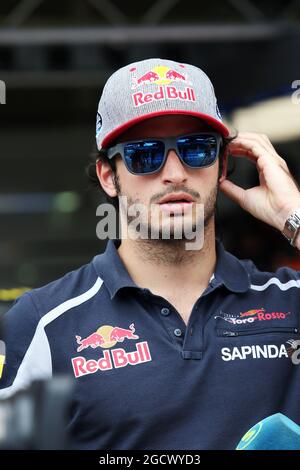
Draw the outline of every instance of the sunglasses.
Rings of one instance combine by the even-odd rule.
[[[222,140],[221,134],[210,132],[202,133],[198,133],[166,138],[148,138],[119,143],[112,147],[107,149],[107,157],[111,159],[120,154],[128,171],[135,175],[139,175],[152,174],[158,172],[163,166],[166,160],[169,150],[174,149],[179,157],[182,163],[191,168],[204,168],[212,165],[218,157]]]

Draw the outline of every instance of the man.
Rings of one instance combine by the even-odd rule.
[[[88,264],[43,287],[24,294],[7,314],[7,355],[0,390],[1,398],[10,396],[36,378],[48,378],[57,373],[68,372],[75,378],[72,412],[68,428],[77,449],[233,449],[247,430],[264,417],[280,411],[300,424],[300,408],[298,402],[300,375],[297,359],[299,328],[300,273],[288,268],[280,268],[274,273],[260,272],[250,260],[242,261],[227,252],[215,236],[214,215],[216,196],[219,189],[255,217],[284,232],[296,249],[300,249],[300,199],[299,190],[284,160],[278,155],[266,136],[242,133],[232,140],[220,117],[212,85],[205,73],[193,66],[160,59],[149,59],[122,67],[109,78],[99,102],[96,137],[99,155],[95,168],[100,185],[111,200],[120,200],[121,240],[109,240],[105,253],[97,256]],[[260,180],[259,187],[244,190],[226,179],[226,171],[220,178],[220,158],[224,159],[230,150],[231,155],[248,158],[256,165]],[[126,210],[124,198],[130,206],[139,204],[146,211],[141,210],[140,227],[145,235],[155,233],[156,237],[135,237],[130,223],[134,216]],[[195,228],[203,231],[202,246],[197,249],[186,249]],[[184,222],[191,230],[184,232]],[[169,237],[163,238],[168,227]]]

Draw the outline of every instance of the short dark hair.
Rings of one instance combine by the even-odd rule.
[[[93,149],[90,155],[90,161],[86,167],[86,174],[89,180],[89,186],[91,189],[95,189],[100,191],[106,201],[111,204],[115,207],[115,209],[119,210],[119,203],[118,196],[111,197],[105,192],[100,183],[97,175],[96,168],[97,161],[99,160],[104,163],[108,163],[112,169],[113,173],[114,182],[117,188],[118,182],[116,170],[116,159],[108,159],[106,150],[103,149],[99,151],[95,144]]]
[[[115,209],[119,210],[119,203],[118,196],[111,197],[105,192],[100,183],[97,175],[96,168],[96,164],[98,160],[104,163],[108,163],[110,166],[113,172],[114,181],[117,189],[119,188],[118,176],[116,172],[116,159],[108,159],[107,155],[107,151],[104,149],[98,150],[95,144],[93,150],[90,155],[90,161],[86,168],[86,173],[88,177],[90,184],[91,188],[99,190],[104,197],[107,202],[114,205]],[[220,162],[219,175],[220,177],[222,172],[223,166],[223,157],[226,149],[229,143],[237,137],[237,130],[232,137],[223,137],[219,156]],[[228,177],[233,173],[235,168],[235,164],[233,164],[233,168],[227,172]]]

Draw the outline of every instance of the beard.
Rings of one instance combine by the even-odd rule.
[[[185,233],[183,221],[184,216],[179,214],[169,215],[163,219],[159,205],[155,203],[153,207],[158,211],[159,218],[153,216],[153,212],[137,198],[134,198],[122,190],[119,179],[117,174],[115,174],[115,185],[119,201],[120,215],[122,220],[126,223],[128,228],[135,226],[135,233],[143,234],[140,238],[136,236],[134,238],[142,242],[145,247],[150,243],[165,249],[171,245],[173,250],[177,248],[181,249],[183,242],[187,240]],[[200,215],[193,208],[190,215],[189,226],[189,231],[195,234],[199,231],[199,227],[204,230],[204,234],[214,218],[218,193],[218,181],[211,189],[207,196],[202,200],[198,192],[182,187],[172,188],[168,192],[174,192],[180,190],[190,194],[196,201],[200,200],[203,207]],[[162,222],[169,221],[169,226],[168,237],[165,237],[166,232]],[[137,220],[137,213],[139,213],[139,205],[146,209]],[[155,196],[150,200],[153,202],[158,200],[164,194]],[[135,209],[132,212],[128,209],[131,207]],[[127,207],[124,206],[125,199]],[[192,240],[189,236],[188,240]]]

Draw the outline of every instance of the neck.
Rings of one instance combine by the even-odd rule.
[[[216,262],[215,235],[214,218],[212,217],[205,228],[203,248],[196,250],[186,250],[186,240],[142,240],[123,239],[118,249],[119,255],[131,277],[136,284],[141,287],[150,289],[153,293],[172,292],[176,289],[183,289],[191,291],[199,291],[200,287],[206,288],[214,271]]]

